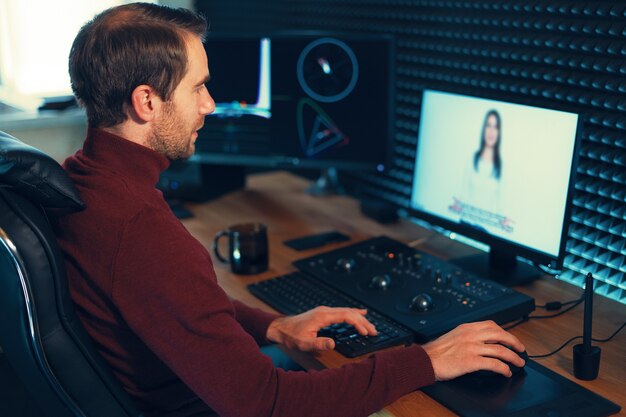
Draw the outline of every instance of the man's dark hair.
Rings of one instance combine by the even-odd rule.
[[[186,36],[193,35],[204,38],[208,26],[203,16],[186,9],[176,9],[148,3],[134,3],[109,9],[99,14],[81,28],[73,43],[69,57],[69,70],[73,92],[80,103],[85,107],[90,127],[110,127],[127,120],[127,108],[131,103],[131,93],[138,86],[144,84],[151,86],[163,101],[167,101],[187,71],[187,61]]]

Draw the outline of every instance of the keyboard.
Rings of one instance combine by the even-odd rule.
[[[249,292],[284,314],[291,315],[299,314],[319,306],[340,307],[368,308],[356,300],[300,272],[295,272],[268,280],[248,285]],[[347,357],[351,358],[359,356],[392,346],[412,343],[414,339],[412,332],[400,325],[391,321],[372,309],[368,309],[366,317],[376,328],[378,332],[378,336],[363,336],[358,333],[353,326],[345,323],[334,324],[320,330],[317,335],[331,338],[336,342],[335,350]]]

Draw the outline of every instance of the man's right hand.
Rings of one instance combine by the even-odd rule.
[[[474,371],[483,370],[489,370],[510,377],[511,371],[505,361],[520,367],[524,366],[524,361],[513,351],[505,346],[509,346],[517,352],[523,352],[526,348],[515,336],[504,330],[493,321],[485,321],[474,323],[462,324],[449,332],[422,346],[431,359],[435,374],[436,380],[441,381],[449,380]]]

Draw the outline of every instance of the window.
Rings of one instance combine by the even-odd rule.
[[[22,108],[35,108],[40,104],[43,97],[72,95],[68,71],[68,57],[72,42],[81,26],[99,12],[107,8],[129,2],[122,0],[94,0],[86,1],[64,0],[0,0],[0,100]]]

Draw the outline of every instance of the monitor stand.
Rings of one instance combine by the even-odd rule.
[[[337,168],[329,167],[322,170],[320,176],[311,187],[306,190],[309,194],[317,196],[336,195],[343,195],[345,192],[339,181]]]
[[[543,275],[537,268],[521,261],[518,261],[514,253],[491,248],[489,253],[485,253],[452,259],[451,262],[470,272],[497,282],[507,286],[514,286],[527,284],[539,278]]]

